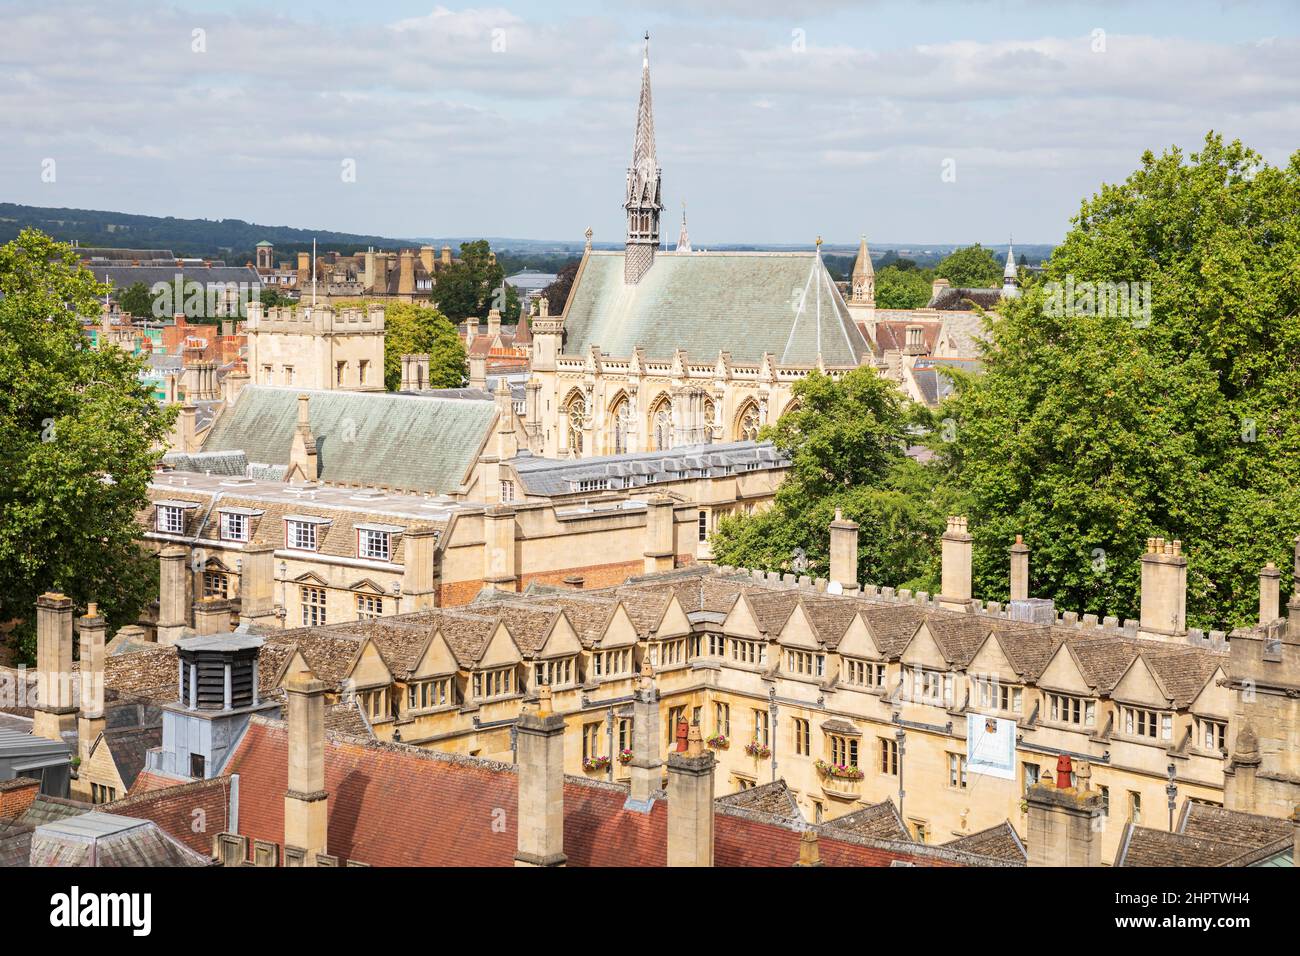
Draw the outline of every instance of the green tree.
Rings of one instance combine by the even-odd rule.
[[[994,253],[978,244],[957,249],[941,261],[934,271],[936,277],[948,279],[952,286],[958,288],[987,288],[1000,286],[1003,267]]]
[[[142,606],[156,595],[156,563],[139,544],[136,514],[147,505],[147,486],[174,414],[156,403],[137,377],[144,365],[120,349],[91,350],[81,328],[81,316],[95,316],[107,288],[79,265],[77,251],[35,230],[25,230],[0,251],[0,621],[18,622],[11,637],[22,659],[32,660],[35,600],[44,590],[60,590],[81,606],[96,600],[113,628],[134,622]]]
[[[154,297],[147,285],[142,282],[136,282],[127,288],[119,295],[118,300],[119,307],[126,313],[143,318],[151,317]]]
[[[875,298],[877,307],[885,309],[911,309],[924,308],[931,298],[932,284],[928,273],[916,269],[913,260],[900,259],[894,264],[876,272],[875,281]],[[912,263],[912,269],[904,268],[903,263]]]
[[[859,524],[859,572],[865,580],[924,586],[936,575],[934,542],[943,531],[950,504],[944,497],[953,494],[923,466],[905,456],[907,415],[897,388],[870,368],[861,368],[836,381],[817,372],[793,386],[798,405],[761,434],[789,453],[793,464],[770,509],[756,514],[732,516],[721,520],[710,542],[718,563],[770,570],[793,570],[796,552],[804,555],[808,574],[823,575],[829,571],[829,525],[837,509]]]
[[[1258,572],[1267,560],[1287,568],[1300,522],[1300,302],[1300,152],[1284,168],[1270,167],[1248,148],[1210,133],[1202,150],[1186,159],[1176,147],[1157,157],[1148,152],[1130,178],[1084,201],[1071,231],[1045,264],[1046,283],[1150,283],[1149,309],[1097,308],[1095,298],[1064,302],[1055,286],[1031,282],[1020,299],[1003,302],[991,324],[992,343],[983,376],[963,380],[943,414],[953,419],[952,442],[937,444],[951,481],[968,493],[977,591],[990,599],[1007,593],[1006,547],[1017,532],[1030,544],[1033,594],[1054,598],[1061,608],[1132,617],[1138,615],[1141,554],[1148,536],[1182,539],[1189,562],[1188,619],[1193,626],[1234,627],[1254,620]]]
[[[485,318],[491,307],[501,308],[505,303],[498,300],[504,272],[493,256],[487,239],[461,243],[459,260],[438,275],[435,290],[438,307],[446,316],[457,322],[469,317]]]
[[[401,380],[400,355],[427,353],[429,357],[429,388],[453,388],[462,386],[465,380],[466,356],[464,344],[452,323],[435,307],[417,303],[388,304],[385,308],[385,386],[390,391],[398,390]]]

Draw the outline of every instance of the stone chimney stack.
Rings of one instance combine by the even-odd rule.
[[[1014,543],[1010,549],[1010,600],[1027,600],[1029,596],[1029,557],[1030,549],[1023,543],[1023,536],[1018,534]]]
[[[73,730],[76,726],[77,707],[74,702],[72,686],[72,648],[73,602],[60,592],[46,592],[37,599],[37,671],[39,704],[34,710],[32,734],[60,742],[62,733]]]
[[[99,614],[98,605],[92,602],[79,622],[79,646],[80,654],[79,683],[81,712],[77,720],[78,752],[83,765],[87,764],[93,744],[106,725],[104,706],[105,694],[105,671],[106,619]]]
[[[433,245],[423,245],[420,249],[419,256],[421,264],[427,274],[431,276],[434,272],[435,266],[435,254]]]
[[[469,387],[482,390],[487,390],[486,363],[486,356],[480,355],[471,355],[468,360],[469,372]]]
[[[298,397],[298,410],[297,423],[291,446],[287,477],[305,482],[315,482],[319,478],[317,445],[311,430],[310,417],[310,400],[308,395],[301,393]]]
[[[448,245],[444,245],[441,249],[440,254],[441,262],[443,266],[450,266],[452,263],[452,248]]]
[[[830,525],[830,580],[839,583],[846,592],[858,591],[858,554],[859,524],[843,517],[841,510],[837,508],[834,521]]]
[[[436,560],[439,530],[433,525],[416,525],[408,528],[403,537],[405,557],[402,587],[402,613],[436,606],[438,583]]]
[[[271,625],[275,618],[274,595],[274,546],[268,543],[248,543],[241,553],[239,589],[240,607],[240,623],[251,625],[260,624]]]
[[[542,685],[538,702],[529,705],[516,721],[518,778],[517,839],[516,867],[556,867],[565,865],[566,857],[563,851],[564,802],[563,744],[565,724],[564,718],[551,712],[550,687]]]
[[[190,605],[189,596],[190,572],[187,566],[188,552],[183,546],[171,545],[159,553],[160,578],[159,615],[157,625],[157,642],[162,645],[172,645],[183,636],[188,624],[187,612]]]
[[[659,723],[659,695],[653,679],[653,668],[646,658],[642,664],[638,685],[634,692],[632,738],[633,755],[630,764],[630,794],[624,808],[649,813],[655,794],[661,787],[661,769]]]
[[[795,866],[800,868],[817,867],[824,866],[820,856],[819,838],[817,832],[814,828],[810,827],[803,832],[800,843],[800,854]]]
[[[671,867],[712,867],[714,860],[714,790],[715,760],[713,752],[704,748],[698,721],[691,724],[686,752],[671,752],[668,757],[668,802],[667,865]]]
[[[411,296],[415,290],[414,263],[416,254],[411,250],[402,250],[399,254],[399,264],[398,295]]]
[[[1157,638],[1182,638],[1186,632],[1186,602],[1187,562],[1181,551],[1181,540],[1166,541],[1162,538],[1148,538],[1146,552],[1142,557],[1140,628],[1145,636]]]
[[[327,854],[328,795],[325,788],[324,747],[325,740],[324,709],[326,686],[322,681],[298,674],[285,684],[286,697],[288,744],[288,788],[285,795],[284,818],[284,836],[286,847],[292,846],[303,849],[309,865],[315,862],[315,854]]]
[[[492,505],[485,508],[483,520],[484,526],[484,589],[512,592],[516,590],[517,576],[515,554],[515,509],[508,505]]]
[[[487,336],[492,339],[499,335],[501,326],[501,315],[499,309],[491,308],[487,318]]]
[[[1280,572],[1273,562],[1268,562],[1259,574],[1259,625],[1265,625],[1280,618]]]
[[[672,500],[664,495],[656,495],[647,502],[645,566],[644,570],[646,574],[672,570],[675,565],[675,511]]]
[[[1048,783],[1034,784],[1026,793],[1029,814],[1027,839],[1028,865],[1035,867],[1095,867],[1100,865],[1101,842],[1098,832],[1102,809],[1102,799],[1099,793],[1087,789],[1091,769],[1082,763],[1078,772],[1080,788],[1057,788]],[[1071,775],[1067,770],[1061,783]]]
[[[942,537],[941,556],[942,565],[940,602],[942,606],[954,610],[967,610],[972,597],[972,538],[967,529],[967,518],[963,516],[949,516],[946,531]]]

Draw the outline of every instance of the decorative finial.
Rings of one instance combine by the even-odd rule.
[[[819,250],[823,243],[823,238],[819,235],[816,240],[816,246]]]

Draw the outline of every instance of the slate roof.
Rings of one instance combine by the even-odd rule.
[[[971,835],[948,842],[945,846],[983,856],[987,856],[1008,862],[1024,865],[1027,861],[1027,850],[1009,820]]]
[[[775,781],[742,790],[716,798],[715,802],[716,806],[726,806],[759,811],[794,822],[803,823],[804,819],[795,795],[790,789],[783,778]]]
[[[523,453],[508,461],[529,495],[560,496],[583,493],[579,482],[606,481],[612,490],[647,487],[654,484],[655,479],[666,480],[696,476],[722,476],[740,471],[763,470],[788,467],[791,461],[768,442],[735,442],[675,447],[671,450],[630,453],[574,459],[550,459]]]
[[[825,829],[832,832],[844,831],[866,837],[911,842],[912,838],[893,801],[888,799],[880,803],[868,806],[836,818],[823,825]]]
[[[757,363],[769,352],[778,364],[814,365],[820,355],[828,366],[854,367],[871,351],[822,265],[806,299],[802,296],[814,266],[814,253],[697,252],[686,254],[657,252],[654,264],[636,285],[625,285],[623,252],[591,251],[584,257],[564,312],[565,355],[586,355],[594,344],[606,355],[628,358],[639,345],[648,360],[670,361],[679,347],[686,350],[693,362],[715,362],[720,351],[729,351],[734,362]]]
[[[1115,861],[1115,866],[1240,866],[1262,864],[1278,865],[1275,861],[1281,858],[1283,866],[1294,840],[1292,823],[1287,820],[1195,803],[1189,800],[1185,803],[1176,833],[1128,824]]]
[[[212,861],[182,844],[151,821],[96,811],[40,826],[32,833],[30,866],[165,867],[208,866]]]
[[[446,493],[456,491],[466,478],[497,417],[494,402],[400,394],[297,389],[288,387],[246,386],[235,406],[219,418],[204,444],[203,451],[243,451],[250,462],[287,466],[297,421],[297,395],[308,394],[312,432],[317,442],[320,481],[411,489],[422,492]],[[398,456],[390,453],[396,446],[403,450]]]
[[[105,731],[96,746],[107,746],[117,772],[125,787],[129,790],[146,763],[146,751],[162,746],[162,727],[128,728]]]

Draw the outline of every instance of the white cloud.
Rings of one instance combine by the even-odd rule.
[[[617,20],[597,15],[542,19],[497,7],[433,10],[424,16],[359,24],[195,12],[146,0],[126,8],[58,2],[8,15],[0,60],[0,173],[6,200],[162,214],[223,216],[396,235],[477,233],[579,238],[588,222],[607,238],[622,232],[619,205],[639,82],[639,38]],[[1143,150],[1177,143],[1194,150],[1210,127],[1242,138],[1277,162],[1300,141],[1300,44],[1294,36],[1231,44],[1109,33],[1105,54],[1092,53],[1089,34],[987,42],[957,41],[874,49],[854,38],[810,29],[806,52],[794,52],[785,33],[759,25],[697,20],[657,29],[652,52],[659,150],[670,204],[687,195],[692,205],[692,232],[707,240],[780,240],[790,235],[856,236],[865,223],[897,240],[1015,234],[1050,239],[1059,235],[1083,194],[1131,172]],[[40,159],[61,159],[58,184],[40,183]],[[357,159],[357,183],[341,183],[337,168],[344,157]],[[948,156],[958,163],[957,183],[941,183],[937,167]],[[206,30],[207,53],[190,50],[194,28]]]

